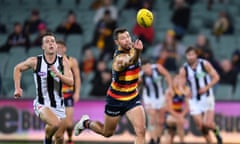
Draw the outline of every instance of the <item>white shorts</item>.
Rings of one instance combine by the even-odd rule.
[[[165,105],[165,96],[163,95],[158,98],[154,97],[150,97],[145,95],[143,95],[143,100],[145,108],[160,109],[164,107]]]
[[[56,108],[51,107],[44,105],[40,104],[36,101],[34,101],[33,106],[34,106],[34,110],[35,114],[39,117],[40,112],[46,107],[50,108],[51,111],[60,119],[62,119],[66,117],[65,111],[65,107],[64,106],[59,108],[60,107]]]
[[[215,106],[215,99],[213,95],[209,95],[211,96],[202,96],[200,100],[195,99],[191,99],[189,100],[190,114],[193,115],[198,115],[205,112],[209,110],[214,110]]]

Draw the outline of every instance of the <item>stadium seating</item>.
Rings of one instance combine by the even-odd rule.
[[[46,22],[47,26],[50,30],[55,31],[56,27],[66,18],[67,13],[70,9],[76,12],[77,19],[85,32],[81,35],[70,35],[65,37],[63,34],[56,34],[57,39],[66,41],[68,48],[68,54],[77,58],[81,62],[82,58],[81,49],[83,45],[90,42],[93,36],[95,26],[93,22],[93,18],[95,14],[95,11],[91,11],[89,7],[94,0],[81,0],[80,4],[76,5],[74,0],[62,0],[62,4],[58,5],[57,0],[0,0],[0,22],[6,24],[8,33],[6,34],[0,34],[0,46],[6,42],[7,37],[12,31],[13,24],[17,21],[23,24],[24,20],[30,16],[31,9],[38,8],[42,19]],[[239,10],[240,0],[232,0],[227,2],[227,4],[221,4],[217,3],[213,5],[212,10],[206,10],[206,1],[197,1],[191,8],[192,12],[190,26],[188,32],[181,43],[186,46],[195,44],[197,35],[199,33],[205,34],[209,39],[214,53],[217,60],[226,59],[230,59],[233,51],[240,46],[240,21]],[[12,77],[13,68],[16,64],[30,56],[35,56],[42,53],[42,49],[39,47],[32,47],[27,51],[22,47],[14,47],[8,52],[0,52],[0,71],[2,79],[2,94],[12,96],[13,90],[13,75]],[[169,8],[170,4],[170,0],[156,0],[152,10],[154,14],[155,18],[154,24],[155,34],[154,44],[161,42],[164,38],[166,30],[174,28],[171,22],[171,17],[173,10]],[[221,10],[226,10],[231,14],[234,21],[235,30],[235,34],[223,36],[218,39],[211,34],[211,29]],[[131,31],[135,23],[136,10],[121,10],[127,0],[117,0],[119,1],[114,1],[120,12],[117,20],[118,26],[126,28]],[[218,85],[216,89],[216,99],[223,100],[240,100],[240,78],[238,78],[238,85],[235,93],[232,95],[232,88],[227,85]],[[25,90],[24,94],[25,98],[32,98],[35,94],[35,88],[33,84],[32,71],[29,71],[24,74],[22,83]],[[87,77],[83,77],[81,96],[88,98],[92,87],[90,81],[92,80],[94,73]],[[147,47],[143,56],[151,58],[153,49],[155,45]],[[97,48],[92,48],[95,58],[98,59],[100,53]],[[37,34],[30,35],[30,40],[32,41],[36,38]],[[111,61],[108,62],[108,67],[111,68]]]
[[[232,94],[233,96],[232,90],[232,86],[230,85],[223,84],[219,84],[216,86],[215,95],[217,100],[227,100],[232,99]]]
[[[32,47],[28,50],[27,54],[29,57],[32,56],[36,56],[42,54],[42,50],[43,51],[41,47],[40,46],[38,47],[37,45],[36,47]]]
[[[83,46],[82,39],[83,39],[82,35],[69,35],[66,40],[67,46],[68,50],[67,48],[67,53],[72,56],[78,59],[79,61],[81,57],[80,55],[81,53],[82,44]]]
[[[5,34],[0,34],[0,47],[4,45],[5,44],[7,39],[7,35]]]

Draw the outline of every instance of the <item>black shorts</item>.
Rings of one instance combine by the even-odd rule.
[[[72,95],[71,97],[65,98],[64,99],[64,103],[65,107],[73,107],[74,105],[74,101]]]
[[[127,101],[120,101],[113,98],[109,96],[107,96],[106,101],[105,110],[105,114],[109,115],[110,116],[117,116],[121,115],[121,116],[123,115],[129,110],[139,105],[141,105],[141,100],[139,94],[138,96],[131,100]]]

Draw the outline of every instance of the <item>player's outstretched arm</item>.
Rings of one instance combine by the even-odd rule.
[[[137,62],[139,58],[141,52],[143,48],[143,45],[141,40],[136,40],[132,45],[133,48],[131,48],[129,53],[123,54],[121,54],[115,57],[113,61],[113,69],[116,71],[121,71],[125,69],[127,67]]]
[[[26,60],[16,65],[14,68],[13,76],[14,80],[14,84],[15,88],[14,97],[17,98],[21,97],[22,95],[22,91],[20,83],[21,79],[22,72],[23,72],[29,69],[35,69],[37,61],[37,58],[35,57],[31,57]]]
[[[137,62],[140,56],[140,54],[143,49],[143,45],[141,40],[138,39],[134,42],[132,47],[133,47],[130,52],[130,58],[131,56],[130,63],[131,64],[133,64]]]

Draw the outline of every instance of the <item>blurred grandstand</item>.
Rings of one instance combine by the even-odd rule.
[[[83,57],[82,49],[84,45],[92,40],[95,25],[93,21],[95,10],[91,10],[90,7],[94,0],[13,0],[0,0],[0,22],[6,26],[7,32],[5,33],[0,33],[0,45],[4,45],[8,36],[12,31],[12,27],[15,22],[20,22],[22,25],[29,16],[32,9],[37,8],[41,14],[41,18],[50,30],[55,31],[56,27],[67,17],[66,13],[70,10],[75,11],[78,21],[83,29],[83,34],[73,34],[65,37],[63,34],[56,33],[57,38],[65,40],[69,49],[68,54],[77,58],[81,64]],[[240,46],[240,12],[239,8],[240,4],[240,0],[229,0],[224,3],[217,2],[212,5],[211,9],[207,9],[207,0],[195,0],[190,6],[191,12],[190,23],[187,32],[181,42],[181,44],[186,46],[195,44],[198,33],[204,34],[209,40],[211,47],[216,59],[220,63],[222,59],[227,59],[231,61],[233,52]],[[0,52],[1,93],[0,98],[12,98],[14,88],[12,72],[15,65],[29,56],[33,56],[41,53],[41,47],[31,46],[27,52],[23,47],[19,46],[17,47],[11,47],[9,51],[4,52]],[[154,49],[158,43],[163,41],[167,31],[174,28],[171,18],[173,11],[170,7],[171,0],[155,0],[153,3],[152,8],[155,18],[154,26],[155,34],[153,43],[149,45],[143,55],[143,57],[152,57]],[[230,14],[234,28],[234,33],[217,37],[212,34],[212,28],[216,19],[217,19],[220,11],[225,11]],[[130,9],[122,9],[127,0],[116,0],[112,2],[118,9],[119,15],[118,13],[117,24],[121,27],[125,27],[131,31],[135,23],[135,18],[136,10]],[[237,84],[234,92],[233,90],[233,86],[229,84],[218,84],[216,87],[216,100],[240,100],[240,76],[238,73],[237,78]],[[35,98],[35,89],[33,82],[32,71],[23,74],[22,86],[24,90],[24,94],[23,98],[30,99]],[[93,88],[90,82],[94,77],[95,73],[93,71],[88,77],[82,79],[81,97],[87,99],[92,99],[97,98],[90,95],[91,89]],[[98,60],[99,54],[98,49],[92,49],[96,60]],[[37,34],[29,35],[31,41],[36,38]],[[111,66],[111,61],[107,61],[107,66]],[[177,65],[180,66],[182,61]]]

